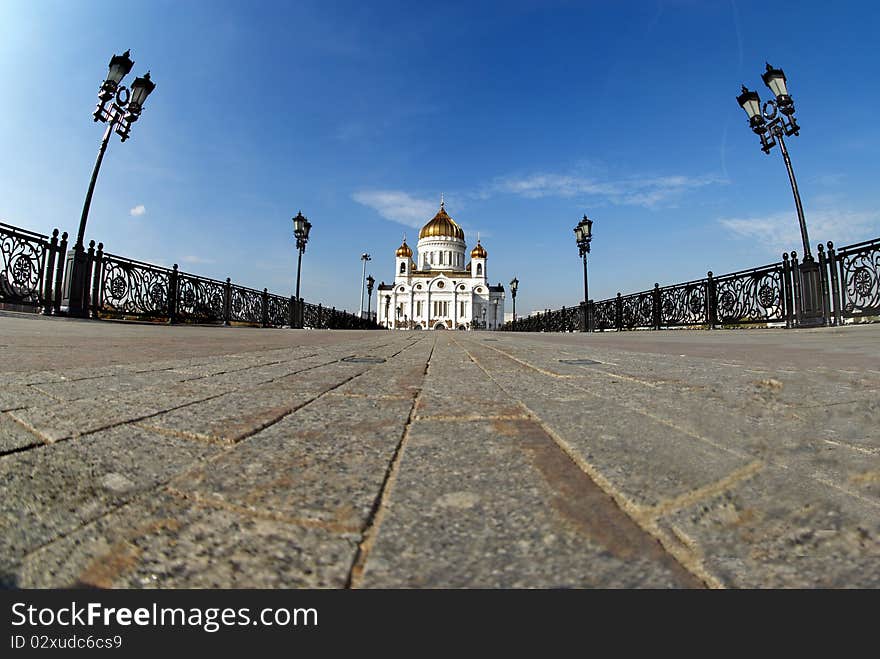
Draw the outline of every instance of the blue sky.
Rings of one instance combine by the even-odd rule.
[[[792,196],[779,151],[764,156],[735,99],[741,82],[769,97],[760,79],[765,60],[785,69],[802,132],[789,143],[813,244],[830,240],[843,244],[880,236],[877,191],[880,126],[877,122],[880,6],[873,2],[748,2],[740,0],[601,2],[131,2],[5,1],[0,4],[0,221],[48,233],[55,226],[74,234],[102,130],[90,117],[110,56],[130,48],[137,76],[150,69],[157,86],[128,142],[110,144],[92,206],[87,236],[104,242],[108,251],[289,294],[293,290],[296,266],[290,218],[300,209],[315,225],[303,264],[303,297],[352,310],[359,302],[362,251],[374,255],[368,269],[378,281],[393,278],[393,254],[405,231],[412,243],[445,194],[447,210],[465,229],[470,247],[479,231],[489,255],[488,270],[492,283],[520,279],[517,312],[578,303],[583,285],[572,229],[584,212],[595,221],[589,292],[594,299],[737,269],[769,263],[800,244]]]

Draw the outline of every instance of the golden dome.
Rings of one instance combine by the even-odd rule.
[[[446,213],[443,202],[441,202],[440,210],[427,224],[422,227],[419,234],[419,239],[441,236],[447,236],[464,240],[464,230]]]
[[[402,244],[396,251],[396,257],[407,258],[411,258],[413,254],[412,250],[407,244],[405,238]]]
[[[480,258],[484,259],[487,258],[487,251],[482,246],[478,239],[477,245],[472,249],[471,254],[472,259],[476,258]]]

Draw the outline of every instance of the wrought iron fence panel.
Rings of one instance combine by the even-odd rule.
[[[303,327],[313,329],[327,329],[327,311],[320,306],[305,302],[303,310]]]
[[[45,306],[44,298],[47,256],[51,248],[48,236],[10,226],[0,223],[0,302],[34,306]],[[57,229],[55,235],[57,240]]]
[[[660,289],[660,325],[665,326],[682,326],[702,324],[706,324],[710,321],[707,317],[707,300],[708,280],[704,279],[665,287]]]
[[[851,317],[880,314],[880,239],[876,239],[843,247],[837,250],[836,259],[839,265],[842,305],[842,316]]]
[[[236,286],[232,286],[231,290],[230,311],[231,320],[233,321],[249,323],[258,325],[262,323],[262,292],[252,289]]]
[[[784,281],[782,262],[770,265],[715,277],[715,299],[717,323],[725,324],[736,324],[760,322],[785,322]]]
[[[96,305],[98,311],[109,315],[132,316],[150,318],[167,317],[169,313],[169,286],[171,270],[164,268],[114,255],[105,253],[101,261],[99,286],[100,298]]]
[[[222,322],[224,317],[225,283],[220,281],[179,272],[177,281],[176,316],[185,321],[208,322]]]
[[[272,327],[280,327],[290,325],[290,298],[270,294],[268,297],[268,325]]]
[[[595,329],[604,330],[616,328],[616,298],[599,301],[594,304],[594,325]]]
[[[622,313],[622,321],[623,327],[630,329],[645,327],[649,328],[654,326],[653,315],[653,291],[645,291],[621,297]]]

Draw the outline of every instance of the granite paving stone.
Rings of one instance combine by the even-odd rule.
[[[141,498],[110,515],[101,518],[28,556],[14,576],[16,586],[28,588],[85,586],[103,588],[340,588],[345,585],[359,538],[357,534],[332,532],[319,528],[303,527],[196,504],[167,494]]]
[[[313,402],[242,442],[216,459],[176,477],[170,485],[176,490],[204,501],[307,522],[315,522],[337,529],[360,530],[368,520],[400,440],[413,401],[327,396]]]
[[[124,503],[137,493],[156,486],[196,462],[216,453],[217,447],[158,434],[134,427],[124,426],[51,446],[42,446],[0,457],[0,555],[3,565],[16,564],[29,551],[64,534]]]
[[[273,330],[83,321],[0,312],[4,367],[0,382],[0,585],[14,587],[590,587],[880,587],[880,325],[788,330],[550,333]],[[564,359],[590,359],[599,363],[575,366]],[[343,361],[352,358],[377,358],[377,364]]]
[[[43,443],[43,439],[26,429],[20,424],[16,422],[7,414],[0,412],[0,454],[3,454],[39,444]]]
[[[375,545],[371,550],[360,586],[366,587],[547,587],[702,587],[701,583],[658,548],[655,541],[640,529],[566,457],[536,423],[526,419],[489,422],[432,424],[418,421],[412,426],[391,498]]]

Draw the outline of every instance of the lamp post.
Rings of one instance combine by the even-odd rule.
[[[88,317],[88,311],[85,304],[89,275],[84,243],[85,232],[90,206],[102,161],[112,134],[115,130],[122,142],[129,138],[132,124],[138,120],[146,100],[156,86],[151,80],[149,72],[135,79],[130,89],[119,83],[131,70],[134,63],[130,58],[130,50],[121,55],[114,55],[110,61],[107,77],[101,86],[98,95],[99,102],[93,114],[93,119],[107,124],[99,149],[84,203],[76,241],[72,250],[68,251],[65,284],[62,304],[68,307],[68,313],[73,316]]]
[[[494,329],[497,330],[498,328],[498,311],[499,299],[495,298],[493,302],[494,302]]]
[[[485,306],[483,306],[482,309],[482,329],[486,330],[486,321],[487,311]]]
[[[298,214],[292,219],[294,227],[294,234],[298,254],[296,288],[297,319],[296,324],[298,328],[302,328],[303,324],[303,320],[302,316],[303,306],[300,296],[300,284],[302,256],[306,248],[312,224],[302,214],[299,210]]]
[[[391,322],[389,318],[389,311],[391,300],[391,296],[386,294],[385,299],[385,319],[386,327],[391,327]]]
[[[592,331],[592,315],[590,312],[590,302],[588,292],[587,254],[589,254],[592,235],[592,227],[593,221],[589,219],[585,214],[582,219],[574,229],[576,241],[583,264],[584,293],[583,312],[584,316],[583,331]]]
[[[512,296],[513,311],[513,321],[516,322],[516,316],[515,303],[519,281],[515,276],[510,283],[510,288]]]
[[[372,320],[371,303],[371,297],[375,281],[371,274],[369,275],[366,280],[368,296],[367,311],[367,318]]]
[[[797,184],[784,137],[799,135],[800,128],[795,119],[793,100],[787,89],[785,73],[780,69],[774,68],[768,62],[761,78],[775,97],[762,105],[758,93],[742,86],[742,92],[736,99],[749,118],[749,126],[760,138],[762,150],[767,154],[778,144],[786,167],[796,207],[803,247],[803,258],[798,268],[801,282],[798,323],[803,326],[822,325],[825,321],[825,312],[822,300],[820,280],[820,268],[811,253],[807,228]]]
[[[360,257],[363,263],[363,271],[361,283],[360,311],[359,316],[363,319],[364,309],[364,287],[366,275],[366,263],[371,260],[371,256],[367,253],[363,253]]]

